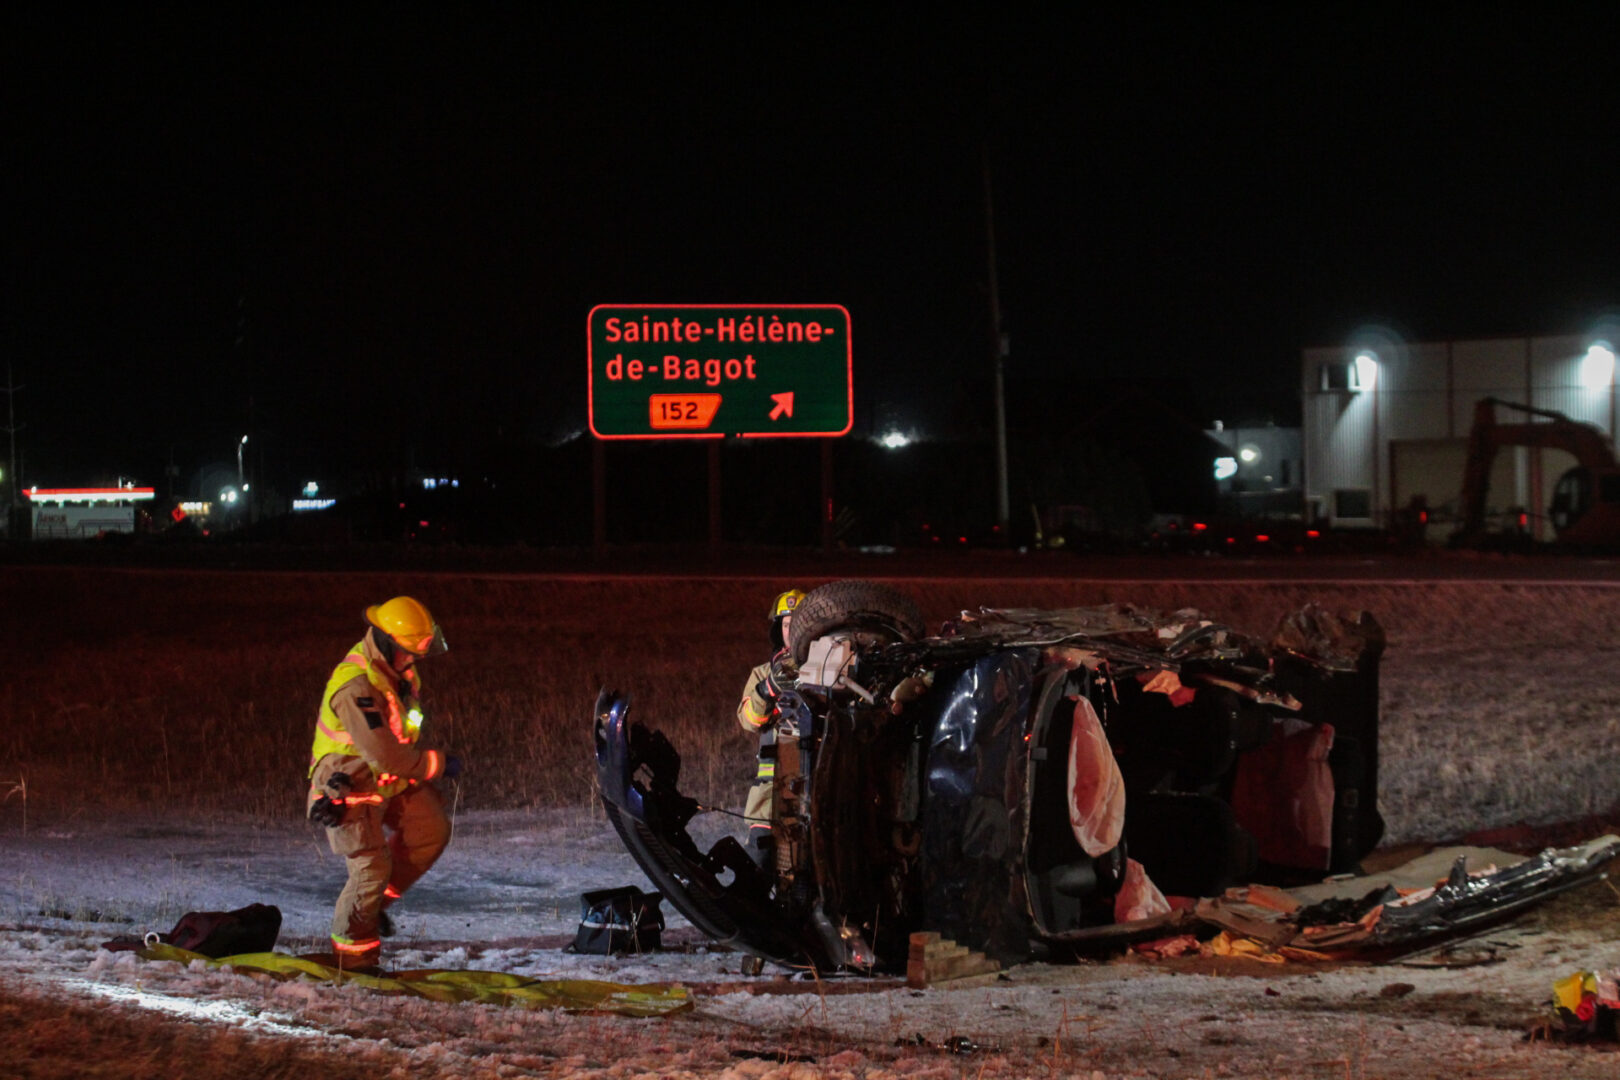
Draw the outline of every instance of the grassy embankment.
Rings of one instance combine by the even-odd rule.
[[[464,756],[463,805],[511,808],[581,805],[591,798],[590,711],[599,685],[628,690],[636,717],[663,728],[685,755],[684,787],[706,802],[737,803],[751,774],[753,748],[734,723],[733,709],[747,669],[767,654],[763,613],[774,590],[755,581],[566,581],[491,577],[0,568],[0,603],[8,642],[0,685],[0,796],[25,784],[30,812],[41,817],[95,808],[244,812],[271,819],[298,814],[316,700],[330,670],[360,633],[363,606],[406,590],[427,601],[445,627],[452,651],[425,666],[436,741]],[[1393,838],[1452,835],[1483,826],[1604,812],[1620,801],[1620,647],[1620,590],[1438,583],[1412,586],[1042,584],[953,580],[904,583],[932,621],[977,604],[1061,606],[1121,600],[1164,609],[1192,605],[1244,631],[1265,635],[1280,614],[1311,599],[1340,610],[1371,609],[1390,632],[1384,672],[1383,807]],[[0,808],[0,821],[19,817],[20,790]]]

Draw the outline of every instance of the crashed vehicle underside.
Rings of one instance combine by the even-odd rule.
[[[680,756],[663,735],[629,719],[627,698],[605,690],[596,702],[595,739],[600,794],[610,819],[649,878],[694,925],[717,940],[785,965],[890,970],[904,967],[912,932],[931,931],[1005,963],[1111,947],[1204,917],[1211,926],[1243,925],[1242,905],[1193,907],[1238,885],[1295,885],[1353,873],[1383,834],[1377,807],[1378,671],[1384,635],[1370,614],[1344,619],[1312,606],[1283,618],[1268,643],[1254,640],[1188,610],[1165,614],[1117,605],[1057,610],[977,610],[928,637],[909,597],[871,582],[845,581],[818,587],[800,606],[791,629],[797,684],[779,698],[775,865],[761,869],[730,836],[702,852],[686,830],[700,805],[679,791]],[[1333,939],[1345,946],[1399,946],[1472,925],[1594,875],[1620,848],[1615,844],[1545,856],[1535,871],[1469,873],[1454,867],[1449,884],[1404,905],[1370,893],[1359,906],[1302,908],[1295,922],[1338,917],[1362,929]],[[1289,936],[1273,922],[1269,937]]]

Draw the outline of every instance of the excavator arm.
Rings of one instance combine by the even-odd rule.
[[[1463,522],[1460,537],[1464,542],[1475,541],[1484,534],[1490,475],[1497,454],[1502,447],[1521,446],[1561,449],[1573,455],[1579,465],[1597,475],[1614,473],[1619,468],[1610,445],[1600,430],[1591,425],[1575,421],[1561,413],[1487,397],[1477,402],[1470,432],[1461,498]],[[1497,423],[1496,412],[1498,406],[1541,419],[1507,424]]]

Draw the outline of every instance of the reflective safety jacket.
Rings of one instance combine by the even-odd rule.
[[[348,772],[355,791],[370,792],[375,779],[375,794],[385,799],[406,789],[414,781],[431,780],[443,772],[444,756],[437,750],[419,750],[416,745],[421,734],[423,714],[419,700],[420,678],[413,665],[400,674],[388,666],[372,644],[369,632],[334,669],[323,692],[312,744],[308,774],[312,779],[321,760],[331,754],[358,760],[335,763],[335,771]]]

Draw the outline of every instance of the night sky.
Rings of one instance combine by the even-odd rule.
[[[434,466],[556,439],[584,426],[586,314],[595,303],[836,302],[852,311],[858,427],[889,418],[945,432],[988,368],[984,161],[992,178],[1011,399],[1024,378],[1076,380],[1196,377],[1230,422],[1289,417],[1299,352],[1375,321],[1416,339],[1579,332],[1620,303],[1620,72],[1612,50],[1620,19],[1480,4],[1415,15],[1313,6],[1289,17],[1247,5],[1198,15],[1008,18],[999,13],[865,17],[818,9],[797,18],[679,11],[555,19],[535,13],[218,14],[204,18],[10,15],[4,354],[13,372],[25,481],[49,486],[132,478],[158,486],[170,455],[184,471],[233,459],[237,438],[251,429],[264,475],[324,469],[365,454]]]

